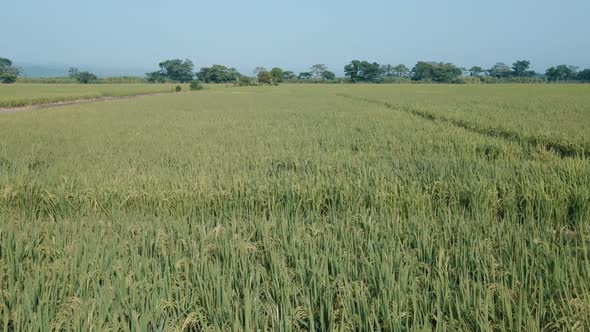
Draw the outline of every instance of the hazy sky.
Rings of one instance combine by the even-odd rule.
[[[499,61],[511,63],[518,58],[530,59],[537,70],[563,63],[590,68],[590,0],[367,0],[359,1],[337,0],[253,0],[247,1],[227,0],[207,1],[99,0],[5,0],[0,7],[0,56],[22,63],[141,68],[156,69],[158,61],[169,58],[189,58],[199,67],[216,63],[237,67],[243,73],[251,73],[255,66],[278,66],[296,71],[306,70],[311,64],[324,63],[338,73],[352,58],[394,64],[403,63],[411,67],[417,60],[444,61],[467,67],[477,65],[488,67]]]

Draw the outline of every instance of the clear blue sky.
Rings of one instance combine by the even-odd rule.
[[[444,61],[467,67],[474,65],[488,67],[499,61],[509,63],[522,58],[531,60],[536,70],[563,63],[590,68],[590,0],[365,0],[361,1],[335,0],[241,0],[196,1],[112,0],[5,0],[0,9],[0,55],[21,63],[48,64],[156,69],[159,60],[171,58],[189,58],[199,67],[218,63],[235,67],[244,73],[251,73],[255,66],[278,66],[300,72],[315,63],[324,63],[339,74],[346,63],[353,59],[367,60],[393,64],[403,63],[411,67],[417,60]]]

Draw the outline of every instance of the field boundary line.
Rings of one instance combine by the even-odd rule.
[[[10,107],[0,107],[0,113],[14,113],[18,112],[35,110],[73,105],[89,103],[110,101],[117,100],[138,98],[152,96],[162,95],[173,94],[172,92],[157,92],[153,93],[147,93],[127,95],[117,96],[109,96],[89,98],[85,98],[70,100],[47,103],[33,104],[24,106]]]
[[[524,136],[517,132],[495,127],[481,127],[469,121],[454,119],[438,115],[406,106],[397,106],[391,103],[375,99],[340,93],[337,96],[381,105],[393,110],[409,113],[430,121],[436,121],[448,124],[471,132],[490,137],[499,138],[510,141],[533,146],[541,146],[545,149],[553,152],[562,158],[571,157],[576,157],[587,158],[590,154],[590,146],[579,147],[567,142],[559,141],[551,141],[545,138]]]

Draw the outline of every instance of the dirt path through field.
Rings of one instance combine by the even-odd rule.
[[[103,97],[84,99],[79,99],[59,102],[38,104],[14,107],[6,107],[4,108],[0,107],[0,113],[10,113],[43,109],[57,107],[80,104],[107,101],[124,99],[141,98],[141,97],[154,96],[167,94],[171,94],[171,92],[158,92],[156,93],[152,93],[132,95],[122,96],[115,96]]]

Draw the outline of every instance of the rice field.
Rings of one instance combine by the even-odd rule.
[[[0,108],[17,107],[40,104],[70,101],[81,99],[91,99],[103,97],[109,97],[128,96],[164,92],[169,92],[174,88],[175,84],[87,84],[83,85],[79,84],[0,84]]]
[[[543,145],[563,155],[590,154],[590,134],[588,134],[588,125],[590,121],[590,85],[541,85],[533,89],[528,85],[514,85],[502,84],[493,86],[471,86],[467,88],[460,86],[440,86],[434,85],[423,87],[417,92],[410,86],[388,90],[387,86],[366,87],[362,93],[344,97],[363,97],[367,100],[406,110],[427,118],[433,118],[485,134],[518,141],[527,141],[534,145]]]
[[[76,105],[26,112],[0,114],[0,330],[259,331],[590,331],[590,164],[585,144],[590,141],[589,85],[454,86],[434,85],[283,85],[270,87],[210,87],[204,91]]]

